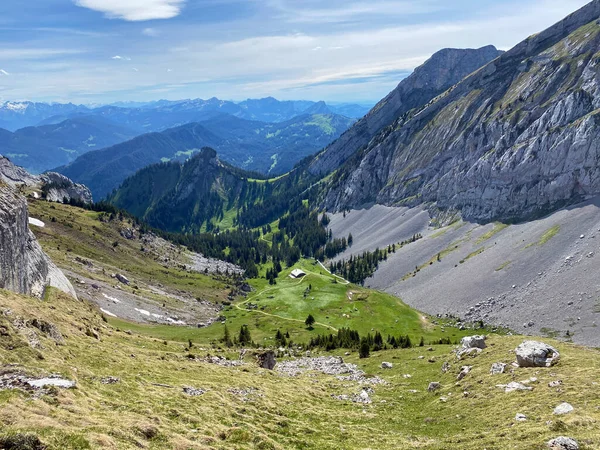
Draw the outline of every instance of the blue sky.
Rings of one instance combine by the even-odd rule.
[[[3,0],[0,4],[0,100],[71,101],[81,103],[215,97],[234,100],[272,96],[283,99],[371,102],[379,100],[404,77],[436,51],[445,47],[479,47],[489,44],[508,49],[529,35],[542,30],[588,2],[583,0],[237,0]]]

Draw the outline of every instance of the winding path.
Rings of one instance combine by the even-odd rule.
[[[250,297],[242,302],[234,305],[239,310],[244,311],[248,311],[258,313],[263,315],[277,318],[282,320],[300,323],[304,324],[305,322],[303,320],[290,318],[285,317],[274,314],[268,313],[257,309],[249,310],[241,306],[243,306],[262,295],[269,292],[274,291],[279,289],[279,287],[270,287]],[[296,285],[300,285],[310,276],[321,276],[309,271],[304,271],[308,274],[302,278]],[[332,326],[318,322],[315,322],[314,325],[318,325],[336,332],[339,330]],[[344,285],[349,284],[345,279]],[[329,271],[325,268],[326,271],[331,275]]]

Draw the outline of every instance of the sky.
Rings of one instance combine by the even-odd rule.
[[[222,0],[0,0],[0,100],[62,102],[97,104],[125,101],[216,97],[233,101],[271,96],[281,99],[323,100],[333,102],[375,103],[433,53],[445,47],[476,48],[491,44],[506,51],[528,36],[544,29],[586,4],[585,0]]]

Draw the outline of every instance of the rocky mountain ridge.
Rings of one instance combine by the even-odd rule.
[[[398,86],[375,106],[369,113],[317,156],[311,163],[309,167],[310,172],[314,174],[325,174],[334,170],[360,149],[368,145],[371,140],[384,128],[409,111],[423,106],[468,75],[502,54],[492,45],[477,49],[443,49],[436,53],[408,77],[400,82]]]
[[[327,209],[337,211],[370,203],[411,206],[426,203],[434,210],[448,211],[438,215],[442,220],[457,211],[466,219],[478,221],[505,220],[522,220],[541,215],[566,204],[575,203],[600,192],[600,174],[597,162],[600,155],[597,112],[600,105],[598,46],[600,42],[600,2],[596,0],[544,32],[534,35],[474,73],[423,107],[412,111],[384,130],[333,176],[323,202]]]
[[[29,188],[34,190],[33,196],[42,196],[49,201],[58,202],[74,200],[80,202],[87,203],[91,203],[93,200],[91,192],[86,186],[75,183],[71,180],[63,175],[55,172],[48,172],[41,175],[32,175],[23,168],[14,164],[7,158],[0,155],[0,181],[14,188],[18,186]]]

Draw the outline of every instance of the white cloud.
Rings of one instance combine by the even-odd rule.
[[[135,68],[132,68],[133,71],[138,72],[139,72],[139,69],[138,69],[134,67]]]
[[[14,47],[10,48],[0,49],[0,59],[9,60],[32,60],[53,58],[59,56],[74,55],[82,53],[80,50],[52,48],[21,48]]]
[[[0,69],[0,74],[7,76],[10,75],[8,72],[3,69]]]
[[[121,19],[129,21],[142,21],[160,19],[167,19],[175,17],[179,15],[186,0],[74,0],[74,3],[78,6],[90,9],[104,13],[107,18],[114,19]]]
[[[123,57],[119,55],[116,55],[111,58],[111,59],[116,60],[120,60],[131,61],[131,58],[127,57]]]
[[[155,28],[146,28],[142,30],[142,34],[143,34],[150,37],[156,37],[160,35],[160,31]]]

